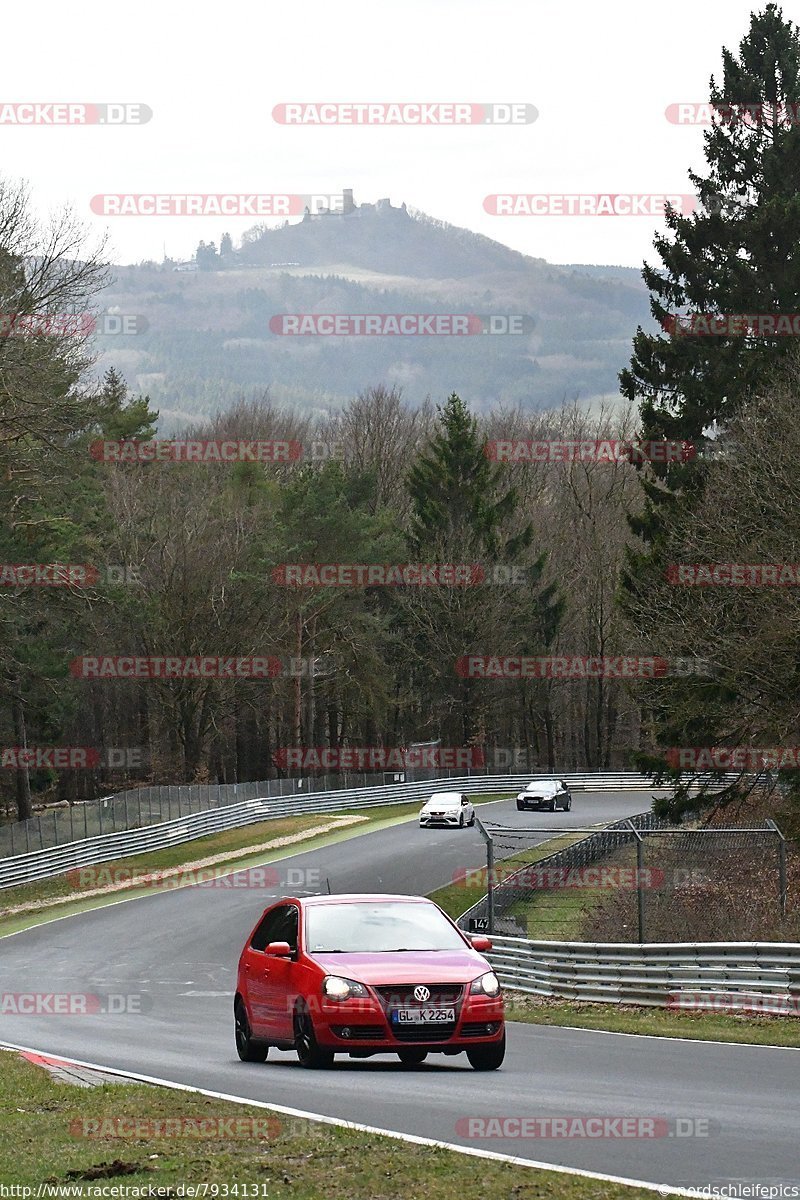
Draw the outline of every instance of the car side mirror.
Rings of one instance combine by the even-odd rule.
[[[293,952],[288,942],[282,941],[270,942],[266,947],[265,954],[268,956],[283,958],[290,958]]]
[[[475,935],[470,938],[471,945],[476,951],[485,952],[492,949],[492,944],[490,938],[484,935]]]

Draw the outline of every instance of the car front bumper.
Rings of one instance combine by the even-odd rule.
[[[395,1052],[409,1046],[423,1047],[431,1051],[460,1051],[476,1044],[495,1043],[503,1038],[505,1025],[503,997],[466,996],[460,1005],[454,1028],[431,1025],[405,1025],[396,1030],[390,1023],[388,1012],[378,1000],[354,1000],[337,1003],[324,1000],[313,1017],[315,1036],[320,1046],[345,1053],[352,1051]]]

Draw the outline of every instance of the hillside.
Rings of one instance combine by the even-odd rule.
[[[627,361],[636,325],[650,323],[646,291],[636,270],[618,267],[558,266],[520,254],[497,242],[384,201],[347,212],[303,219],[271,229],[259,225],[245,234],[240,248],[206,246],[196,255],[200,270],[169,262],[120,267],[101,300],[112,311],[143,316],[148,324],[143,334],[99,338],[99,369],[118,366],[133,387],[147,391],[162,414],[162,433],[228,406],[238,397],[270,392],[275,400],[318,411],[337,406],[363,388],[380,382],[400,385],[411,402],[459,390],[477,410],[499,401],[542,410],[574,396],[584,400],[617,394],[617,372]],[[523,334],[468,336],[287,336],[271,330],[270,321],[280,314],[455,313],[483,316],[512,314],[526,317]]]

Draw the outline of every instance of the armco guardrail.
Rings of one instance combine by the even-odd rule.
[[[235,783],[177,785],[150,785],[133,788],[93,801],[53,806],[27,820],[0,824],[0,860],[99,836],[158,824],[254,799],[282,799],[333,794],[360,788],[395,788],[412,781],[415,772],[409,771],[372,774],[346,774],[342,776],[308,776],[301,779],[292,777]],[[647,777],[629,772],[565,775],[573,786],[622,789],[648,787]],[[468,786],[481,790],[485,781],[492,787],[499,778],[506,787],[542,775],[542,771],[523,774],[482,768],[467,771]],[[463,782],[464,775],[457,770],[443,771],[433,783]]]
[[[730,994],[749,998],[762,997],[786,1002],[786,1010],[800,1016],[800,943],[763,942],[699,943],[593,943],[530,941],[500,936],[492,938],[492,950],[487,954],[503,986],[514,991],[545,997],[658,1006],[680,1007],[682,995],[687,1008],[705,995],[711,997]],[[509,1015],[513,1016],[514,996],[510,996]]]
[[[348,809],[384,806],[400,803],[420,803],[434,791],[448,789],[480,793],[514,794],[536,776],[527,774],[518,776],[477,776],[435,779],[406,784],[392,784],[375,787],[292,795],[281,798],[254,797],[237,804],[228,803],[214,809],[139,828],[82,839],[60,845],[0,859],[0,889],[21,883],[53,876],[81,866],[96,864],[181,843],[212,833],[283,816],[344,811]],[[652,786],[646,776],[630,773],[594,775],[563,775],[572,787],[593,790],[648,789]]]
[[[150,785],[133,788],[93,801],[51,807],[27,820],[0,824],[0,859],[99,836],[161,823],[253,799],[281,799],[344,792],[355,788],[396,787],[414,781],[415,775],[410,771],[366,774],[348,773],[344,777],[311,775],[301,779],[292,777],[234,783],[178,785]],[[598,776],[597,786],[622,788],[646,786],[645,776],[622,772]],[[466,771],[470,782],[487,779],[492,783],[502,772],[484,768]],[[464,778],[460,771],[453,769],[441,772],[438,781]],[[570,776],[577,787],[589,776],[578,774]],[[507,773],[501,776],[507,785],[512,777]]]

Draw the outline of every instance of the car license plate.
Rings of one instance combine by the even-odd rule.
[[[454,1007],[444,1008],[428,1008],[419,1009],[402,1009],[394,1010],[392,1015],[393,1023],[398,1024],[428,1024],[455,1023],[455,1011]]]

